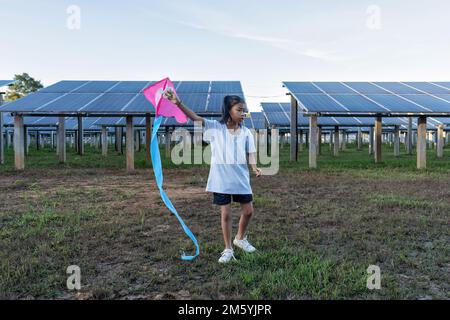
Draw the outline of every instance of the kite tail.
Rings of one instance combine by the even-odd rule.
[[[193,256],[188,256],[183,253],[181,257],[182,260],[192,260],[196,258],[199,254],[199,246],[196,238],[189,228],[187,227],[163,189],[163,177],[161,161],[158,143],[157,138],[157,133],[164,117],[160,116],[161,117],[156,117],[153,128],[151,140],[151,156],[156,182],[160,192],[161,197],[166,206],[176,217],[183,228],[184,232],[191,238],[196,247],[196,254]]]

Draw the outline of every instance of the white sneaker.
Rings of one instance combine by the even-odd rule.
[[[237,259],[234,256],[234,251],[231,249],[225,249],[222,253],[222,254],[218,261],[220,263],[225,263],[230,262],[232,259],[235,260]]]
[[[246,252],[251,253],[257,250],[256,249],[256,248],[249,243],[246,236],[242,240],[234,239],[233,242],[234,245],[240,248]]]

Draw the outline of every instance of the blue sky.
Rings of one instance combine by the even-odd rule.
[[[0,79],[12,78],[15,73],[27,72],[48,85],[63,79],[154,80],[169,76],[174,80],[241,80],[251,110],[257,110],[260,101],[288,101],[281,84],[283,80],[308,81],[356,81],[360,80],[387,81],[413,81],[430,80],[450,81],[450,0],[412,1],[391,0],[387,1],[299,1],[229,0],[225,1],[185,0],[72,1],[50,0],[28,1],[22,0],[0,0]],[[71,15],[66,11],[71,4],[80,7],[80,30],[73,30],[66,26]]]

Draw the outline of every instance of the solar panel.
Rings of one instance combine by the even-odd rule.
[[[322,122],[318,121],[318,124],[321,125],[331,125],[350,126],[357,126],[361,124],[358,120],[357,118],[351,117],[329,117],[326,122],[324,121]]]
[[[297,99],[308,111],[315,112],[346,112],[349,110],[339,104],[328,96],[324,94],[316,94],[312,95],[302,94],[294,94]]]
[[[305,117],[303,114],[299,113],[298,112],[297,119],[297,124],[298,126],[305,127],[309,126],[309,117]],[[287,115],[290,120],[290,110],[287,114]]]
[[[359,125],[372,126],[374,125],[375,118],[361,117],[354,117],[354,119],[356,119],[359,124]],[[336,117],[335,119],[339,120],[341,117]],[[383,120],[384,122],[384,119]]]
[[[344,82],[345,84],[346,85],[350,87],[360,93],[369,94],[388,94],[389,92],[368,82]]]
[[[28,126],[31,125],[54,126],[55,126],[55,128],[59,120],[58,117],[25,117],[24,120],[24,124]]]
[[[174,83],[177,93],[207,93],[209,92],[210,82],[208,81],[181,81],[176,83]]]
[[[147,100],[143,94],[138,94],[129,104],[123,107],[123,111],[126,112],[141,112],[145,113],[146,112],[151,113],[155,112],[155,110],[152,104]]]
[[[360,95],[340,95],[334,94],[329,96],[333,98],[346,108],[355,112],[375,112],[379,113],[388,111],[390,109],[384,108],[369,100],[365,98]]]
[[[51,102],[62,95],[59,93],[32,93],[22,98],[8,103],[2,106],[2,109],[8,112],[11,111],[19,110],[23,112],[27,111],[31,111],[44,105]],[[12,104],[15,108],[9,108]]]
[[[141,117],[137,118],[138,117],[133,117],[133,122],[135,118],[136,120],[137,125],[144,126],[146,125],[146,119],[145,117]]]
[[[434,119],[434,121],[436,124],[441,124],[450,125],[450,117],[445,117],[441,118],[438,118]],[[431,118],[430,118],[431,122],[433,119]]]
[[[28,130],[38,130],[42,131],[46,130],[56,130],[56,128],[59,123],[59,117],[50,116],[42,117],[31,117],[24,117],[24,125],[27,126]],[[99,127],[95,124],[102,118],[95,117],[93,118],[83,118],[83,124],[84,130],[89,131],[98,131]],[[73,117],[65,117],[65,126],[66,130],[78,130],[78,119]],[[9,116],[10,115],[5,114],[5,125],[10,127],[14,126],[14,118]]]
[[[393,95],[392,94],[388,95],[384,95],[376,94],[378,95],[367,94],[366,96],[376,102],[382,105],[387,106],[390,110],[394,110],[398,112],[416,112],[418,113],[427,111],[426,109],[408,101],[408,100],[403,99],[399,96]]]
[[[126,117],[103,117],[96,121],[95,124],[97,126],[126,126]],[[133,125],[136,126],[145,126],[145,117],[133,117]]]
[[[13,119],[8,113],[4,113],[3,116],[3,124],[5,127],[11,125],[9,124],[13,123]]]
[[[71,81],[64,80],[40,90],[39,89],[39,93],[67,93],[79,88],[80,87],[87,84],[90,81],[75,81],[69,80]]]
[[[258,130],[267,128],[266,127],[266,121],[263,113],[261,112],[251,112],[251,116],[253,123],[254,129]]]
[[[38,117],[24,117],[24,125],[26,126],[30,126],[34,125],[39,126],[55,126],[56,121],[57,117],[44,117],[46,118]],[[9,114],[5,113],[4,116],[4,126],[14,127],[14,117],[9,116]]]
[[[433,84],[444,87],[450,90],[450,82],[432,82]]]
[[[281,108],[284,112],[290,113],[291,109],[291,104],[289,103],[279,103],[279,104]]]
[[[54,101],[47,104],[38,110],[44,112],[49,111],[59,111],[61,112],[73,110],[85,105],[92,101],[100,95],[99,93],[91,93],[87,94],[68,94],[63,96],[59,96],[59,98]]]
[[[106,93],[101,95],[97,98],[85,106],[79,107],[78,111],[93,112],[93,111],[108,112],[108,111],[113,112],[120,112],[122,108],[128,104],[136,95],[134,94],[122,94]]]
[[[419,104],[424,107],[427,108],[433,112],[449,112],[450,108],[450,102],[444,101],[440,99],[427,95],[403,95],[403,97],[408,99],[414,102]]]
[[[15,82],[14,80],[0,80],[0,87],[7,86]]]
[[[77,130],[78,128],[78,119],[71,117],[65,119],[65,129],[68,130]]]
[[[109,90],[108,92],[113,93],[134,93],[136,94],[141,92],[147,87],[154,83],[154,81],[121,81],[121,82]]]
[[[244,118],[244,126],[250,129],[253,129],[253,123],[251,118]]]
[[[178,94],[180,98],[183,102],[185,104],[195,112],[205,112],[208,95],[207,93],[190,94],[184,93],[178,93]]]
[[[290,92],[295,93],[315,93],[319,94],[324,93],[311,83],[309,82],[283,82],[283,84],[287,87]]]
[[[352,94],[356,93],[353,90],[338,82],[313,82],[314,86],[315,85],[325,92],[329,94],[336,93],[345,93]]]
[[[413,88],[407,86],[403,84],[396,82],[375,82],[373,83],[393,93],[398,94],[420,94],[421,92]]]
[[[241,84],[239,81],[212,81],[211,89],[211,93],[223,93],[234,92],[241,93],[243,92]]]
[[[84,130],[97,130],[99,129],[97,125],[96,124],[99,120],[101,118],[93,117],[95,118],[89,117],[85,117],[87,118],[82,118],[83,131]],[[77,122],[76,128],[78,129],[78,123],[77,119],[73,119]]]
[[[272,112],[282,112],[284,111],[282,107],[281,108],[280,103],[263,103],[261,104],[264,111],[265,112],[267,113]]]
[[[284,112],[269,112],[271,113],[266,113],[266,116],[270,126],[274,125],[277,126],[289,126],[290,124],[290,120],[286,115]]]
[[[436,96],[449,102],[450,102],[450,94],[437,94],[434,96]]]
[[[383,126],[390,125],[397,125],[408,124],[408,121],[403,119],[404,118],[396,118],[386,117],[382,119],[382,122]]]
[[[223,104],[224,96],[223,94],[219,94],[215,93],[217,94],[210,94],[209,98],[207,103],[206,110],[210,112],[215,112],[220,113],[222,109]]]
[[[125,125],[126,121],[125,122],[125,117],[101,117],[97,123],[96,121],[96,125],[101,126],[112,126],[121,125]]]
[[[102,93],[107,91],[115,86],[119,84],[119,82],[117,81],[91,81],[72,92],[77,93]]]
[[[450,89],[443,88],[434,84],[425,82],[404,82],[404,84],[411,86],[426,93],[435,94],[450,94]]]

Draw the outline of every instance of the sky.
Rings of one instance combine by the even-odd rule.
[[[241,80],[250,111],[258,111],[260,102],[290,101],[282,85],[282,81],[450,81],[450,0],[331,1],[317,0],[313,1],[217,0],[131,0],[123,1],[87,0],[14,0],[0,0],[0,79],[11,79],[15,74],[27,72],[47,86],[61,80],[158,80],[168,76],[174,80]]]

